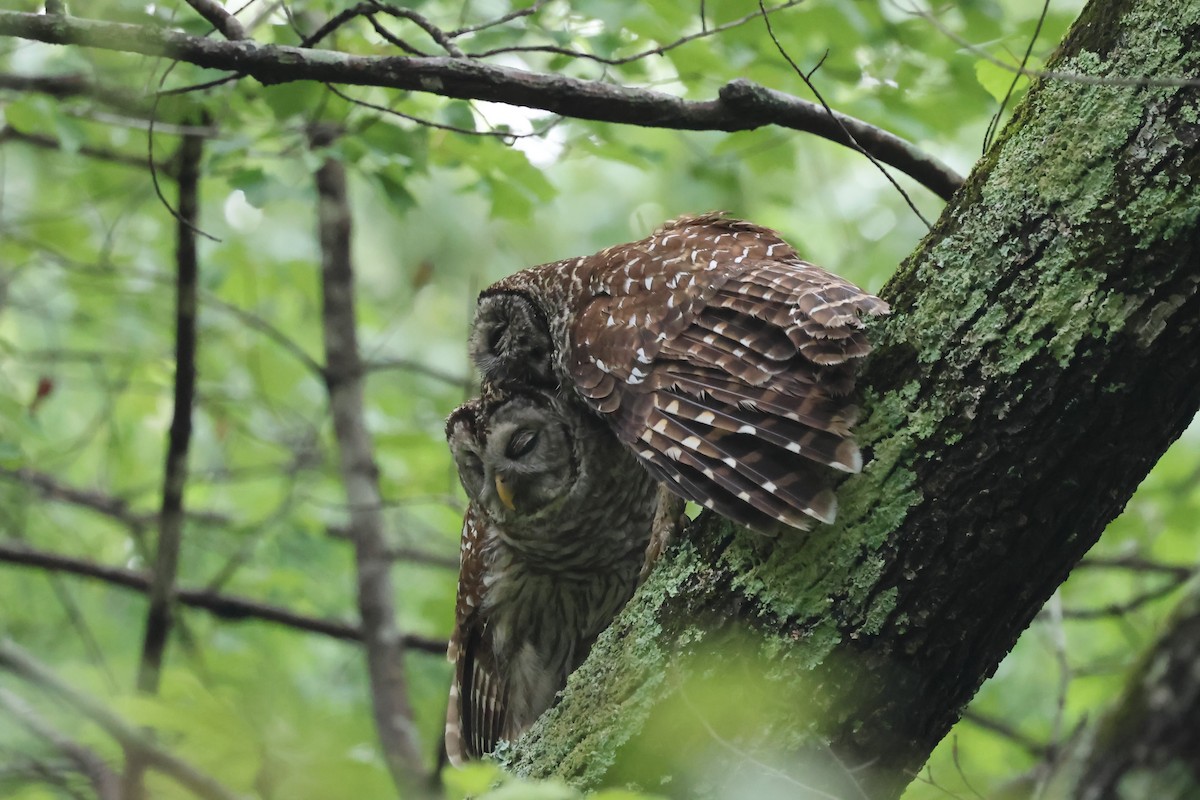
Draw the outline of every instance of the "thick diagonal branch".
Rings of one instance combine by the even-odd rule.
[[[59,44],[69,44],[179,59],[204,67],[249,75],[266,84],[303,80],[428,92],[452,98],[484,100],[534,108],[573,118],[671,129],[739,131],[774,125],[811,133],[845,145],[847,130],[870,155],[912,177],[945,200],[962,184],[962,178],[945,164],[899,137],[846,115],[835,120],[818,104],[735,80],[722,89],[718,100],[690,101],[656,91],[528,71],[465,59],[446,57],[368,57],[323,50],[259,44],[251,41],[221,41],[159,28],[0,11],[0,34]]]
[[[882,292],[895,313],[870,331],[877,348],[860,377],[864,397],[858,438],[871,457],[865,470],[840,486],[837,525],[764,543],[712,518],[667,555],[570,683],[562,701],[507,754],[511,767],[534,776],[557,774],[586,787],[637,780],[687,795],[696,776],[718,775],[730,741],[743,753],[728,768],[751,771],[753,758],[771,764],[761,779],[803,781],[838,797],[897,797],[1018,637],[1200,407],[1200,142],[1195,133],[1200,94],[1186,86],[1133,86],[1047,80],[1035,84],[1011,123],[919,247]],[[1195,75],[1200,67],[1200,6],[1160,0],[1092,0],[1048,67],[1102,78],[1124,75]],[[687,690],[726,668],[746,687],[735,703],[715,709],[688,702]],[[711,707],[728,694],[724,683],[705,697]]]

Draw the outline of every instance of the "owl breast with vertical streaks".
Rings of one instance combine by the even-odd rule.
[[[655,483],[605,426],[577,397],[528,386],[505,388],[487,385],[482,396],[459,407],[449,417],[445,430],[469,504],[463,527],[456,618],[448,655],[455,666],[446,726],[447,753],[455,764],[491,751],[500,739],[513,739],[548,708],[598,636],[631,597],[643,568],[659,497]]]

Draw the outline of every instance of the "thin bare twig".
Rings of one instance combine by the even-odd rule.
[[[1117,569],[1139,572],[1165,574],[1182,581],[1186,580],[1194,574],[1198,568],[1194,565],[1172,564],[1155,561],[1141,556],[1131,555],[1114,557],[1092,556],[1085,557],[1079,564],[1080,568]]]
[[[0,478],[21,482],[37,490],[48,499],[89,509],[123,524],[132,529],[141,529],[158,522],[158,512],[140,513],[132,511],[124,498],[97,491],[79,489],[59,481],[50,474],[28,468],[12,469],[0,466]],[[212,511],[185,511],[188,518],[194,522],[222,526],[234,525],[233,520],[222,514]]]
[[[92,77],[82,74],[47,75],[43,76],[0,73],[0,89],[22,92],[34,92],[60,99],[83,97],[94,100],[128,115],[146,115],[149,109],[148,103],[141,97],[119,88],[97,82]]]
[[[57,729],[46,720],[31,706],[10,690],[0,687],[0,706],[29,730],[60,752],[88,778],[100,800],[121,800],[119,790],[119,778],[97,753],[72,739]]]
[[[1179,77],[1129,76],[1100,76],[1077,73],[1029,69],[1023,66],[1016,66],[997,57],[967,40],[945,26],[935,15],[915,6],[905,6],[895,3],[901,11],[923,18],[940,33],[975,56],[1003,69],[1027,77],[1060,80],[1089,85],[1132,87],[1156,87],[1167,88],[1200,86],[1200,79]]]
[[[317,171],[318,224],[322,261],[322,315],[327,384],[343,483],[346,493],[355,552],[358,597],[375,722],[386,762],[399,791],[407,796],[420,790],[426,772],[412,716],[404,667],[404,641],[396,629],[394,601],[376,465],[371,437],[364,420],[364,374],[357,338],[353,269],[350,251],[352,220],[343,164],[329,157]],[[315,151],[330,145],[339,132],[323,126],[312,129],[309,142]]]
[[[100,727],[130,752],[137,753],[148,766],[170,776],[195,795],[206,800],[246,800],[196,767],[155,742],[140,730],[117,715],[99,701],[71,687],[12,640],[5,637],[0,639],[0,667],[53,694]]]
[[[569,48],[547,45],[535,45],[504,47],[468,54],[472,58],[485,58],[499,54],[517,52],[542,52],[578,58],[614,66],[635,62],[656,55],[662,55],[681,46],[743,25],[761,16],[765,19],[769,15],[798,5],[805,0],[787,0],[781,4],[765,9],[760,2],[760,10],[711,28],[702,26],[701,30],[695,33],[683,36],[664,45],[646,49],[632,55],[618,58],[607,58]]]
[[[426,127],[443,130],[466,135],[495,137],[506,141],[540,134],[535,133],[523,134],[517,134],[499,131],[483,131],[473,130],[436,122],[405,113],[397,110],[352,97],[331,84],[325,84],[326,88],[333,94],[347,102],[382,113],[402,118]]]
[[[231,621],[257,620],[277,624],[303,632],[317,634],[344,641],[359,642],[363,639],[360,629],[351,623],[302,615],[283,607],[235,595],[217,593],[210,590],[181,587],[176,590],[176,599],[181,605],[205,611],[220,619]],[[32,548],[20,542],[0,541],[0,562],[31,567],[100,581],[110,585],[144,593],[148,592],[151,581],[145,573],[123,568],[103,565],[87,560],[58,554]],[[405,645],[416,651],[444,656],[447,642],[439,639],[409,635],[405,637]]]
[[[1185,582],[1185,578],[1174,578],[1160,586],[1143,592],[1124,602],[1108,604],[1093,608],[1066,609],[1062,611],[1063,618],[1079,621],[1095,620],[1126,615],[1154,601],[1162,598],[1179,588]]]
[[[378,21],[374,14],[366,14],[366,18],[373,28],[383,39],[407,54],[415,56],[428,57],[432,54],[423,51],[411,44],[406,40],[391,32],[388,28]]]
[[[241,23],[216,0],[185,0],[191,7],[211,24],[228,40],[240,40],[246,37],[245,31]]]
[[[74,152],[87,157],[110,163],[145,170],[148,166],[145,157],[83,145],[75,148]],[[0,127],[0,143],[7,141],[19,142],[47,150],[67,150],[60,141],[50,136],[36,134],[24,133],[8,126]]]
[[[368,0],[377,10],[395,17],[409,20],[419,27],[449,55],[456,58],[465,58],[464,54],[442,30],[416,11],[396,6],[376,0]]]
[[[535,15],[550,0],[537,0],[530,6],[522,9],[518,9],[488,21],[458,28],[452,31],[447,32],[447,37],[453,39],[485,29],[502,25],[519,18]]]
[[[1044,744],[1023,733],[1005,721],[968,709],[961,718],[980,728],[996,734],[1015,744],[1038,760],[1044,758],[1049,748]]]
[[[466,374],[459,375],[443,371],[409,359],[401,358],[391,358],[373,360],[366,363],[365,367],[370,372],[394,370],[409,371],[426,376],[455,387],[462,387],[469,384],[470,379]]]
[[[819,103],[832,120],[837,121],[850,146],[865,156],[899,193],[912,211],[928,228],[933,227],[916,206],[909,195],[871,152],[858,142],[853,133],[838,121],[832,110],[812,81],[812,76],[828,55],[827,51],[815,67],[808,72],[804,72],[788,53],[776,36],[769,16],[766,12],[763,0],[758,0],[759,7],[763,12],[762,16],[769,36],[779,52],[813,94]]]
[[[986,153],[992,143],[1004,110],[1015,91],[1021,77],[1020,73],[1015,73],[998,108],[990,121],[983,140],[982,152]],[[1050,0],[1044,0],[1043,7],[1034,30],[1020,63],[1020,68],[1024,69],[1028,63],[1033,49],[1048,14]]]
[[[284,350],[316,377],[323,380],[325,371],[323,366],[311,356],[294,340],[261,316],[226,301],[213,293],[203,292],[203,300],[208,304],[235,317],[249,328],[260,333]]]

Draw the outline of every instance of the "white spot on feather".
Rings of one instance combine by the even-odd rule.
[[[696,450],[702,443],[698,437],[694,436],[688,436],[681,444],[691,450]]]
[[[800,445],[794,442],[791,442],[786,445],[785,449],[793,453],[800,453],[801,449]]]

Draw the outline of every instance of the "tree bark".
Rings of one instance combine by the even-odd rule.
[[[1002,136],[884,291],[895,313],[872,330],[877,349],[864,370],[861,440],[873,457],[865,471],[840,487],[841,515],[833,526],[768,542],[710,518],[701,520],[663,562],[574,676],[560,704],[501,758],[522,775],[559,775],[584,788],[633,781],[690,797],[726,780],[817,795],[897,797],[1018,637],[1200,406],[1200,236],[1200,94],[1194,85],[1130,85],[1129,77],[1195,76],[1200,68],[1200,2],[1093,0],[1052,60],[1049,68],[1102,80],[1039,80]]]

